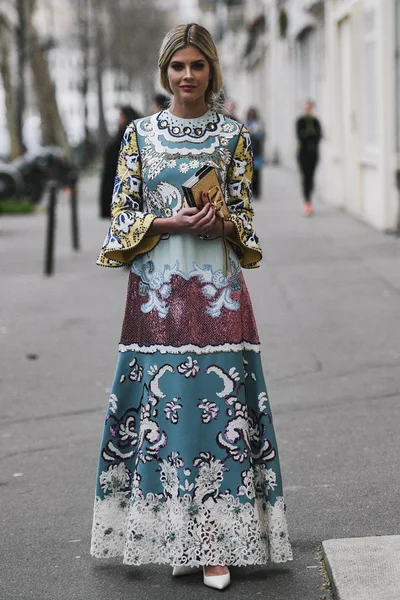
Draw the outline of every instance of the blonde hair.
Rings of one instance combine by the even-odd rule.
[[[195,23],[182,24],[175,27],[166,34],[160,48],[158,64],[160,72],[160,81],[163,89],[172,95],[173,93],[170,87],[167,73],[169,65],[174,54],[179,50],[190,46],[194,46],[204,55],[208,62],[210,67],[210,82],[205,94],[205,100],[208,106],[212,107],[216,106],[218,97],[222,90],[223,85],[222,78],[222,73],[217,50],[211,35],[207,29]]]

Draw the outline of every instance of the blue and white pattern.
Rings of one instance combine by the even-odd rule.
[[[288,535],[277,445],[260,356],[259,339],[250,300],[241,267],[257,267],[262,255],[253,226],[251,199],[252,158],[250,140],[245,127],[211,110],[197,120],[178,119],[167,110],[129,125],[122,143],[112,203],[112,222],[98,261],[103,266],[131,265],[117,367],[109,399],[100,454],[93,524],[91,554],[101,558],[121,556],[126,564],[154,563],[195,566],[208,564],[247,565],[291,561],[292,553]],[[235,224],[235,235],[230,239],[205,239],[188,234],[153,235],[149,231],[154,219],[174,216],[186,206],[181,184],[204,164],[211,164],[219,170],[231,221]]]

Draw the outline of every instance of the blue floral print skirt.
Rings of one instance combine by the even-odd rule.
[[[291,561],[292,555],[287,529],[278,452],[261,362],[258,336],[248,292],[236,256],[230,251],[230,273],[223,272],[220,240],[208,243],[209,261],[192,261],[190,243],[185,252],[171,252],[171,244],[160,243],[152,252],[135,259],[131,270],[117,367],[109,402],[101,448],[94,513],[91,553],[97,557],[122,556],[126,564],[158,563],[195,566],[208,564],[247,565]]]

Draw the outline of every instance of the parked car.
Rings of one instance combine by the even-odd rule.
[[[5,198],[19,198],[27,199],[37,205],[42,199],[47,183],[54,180],[61,187],[70,185],[77,180],[78,176],[77,170],[68,159],[63,151],[59,147],[51,146],[47,146],[27,153],[8,164],[0,164],[0,197]]]
[[[24,187],[22,175],[17,168],[9,164],[0,161],[0,200],[6,199],[15,198],[21,197],[23,193],[23,187]]]

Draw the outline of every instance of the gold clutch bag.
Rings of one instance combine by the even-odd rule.
[[[190,207],[202,208],[203,204],[201,196],[202,193],[207,193],[211,203],[214,207],[217,214],[225,220],[229,220],[230,215],[224,197],[216,170],[213,166],[206,165],[198,171],[188,180],[182,185],[183,192],[187,202]]]

